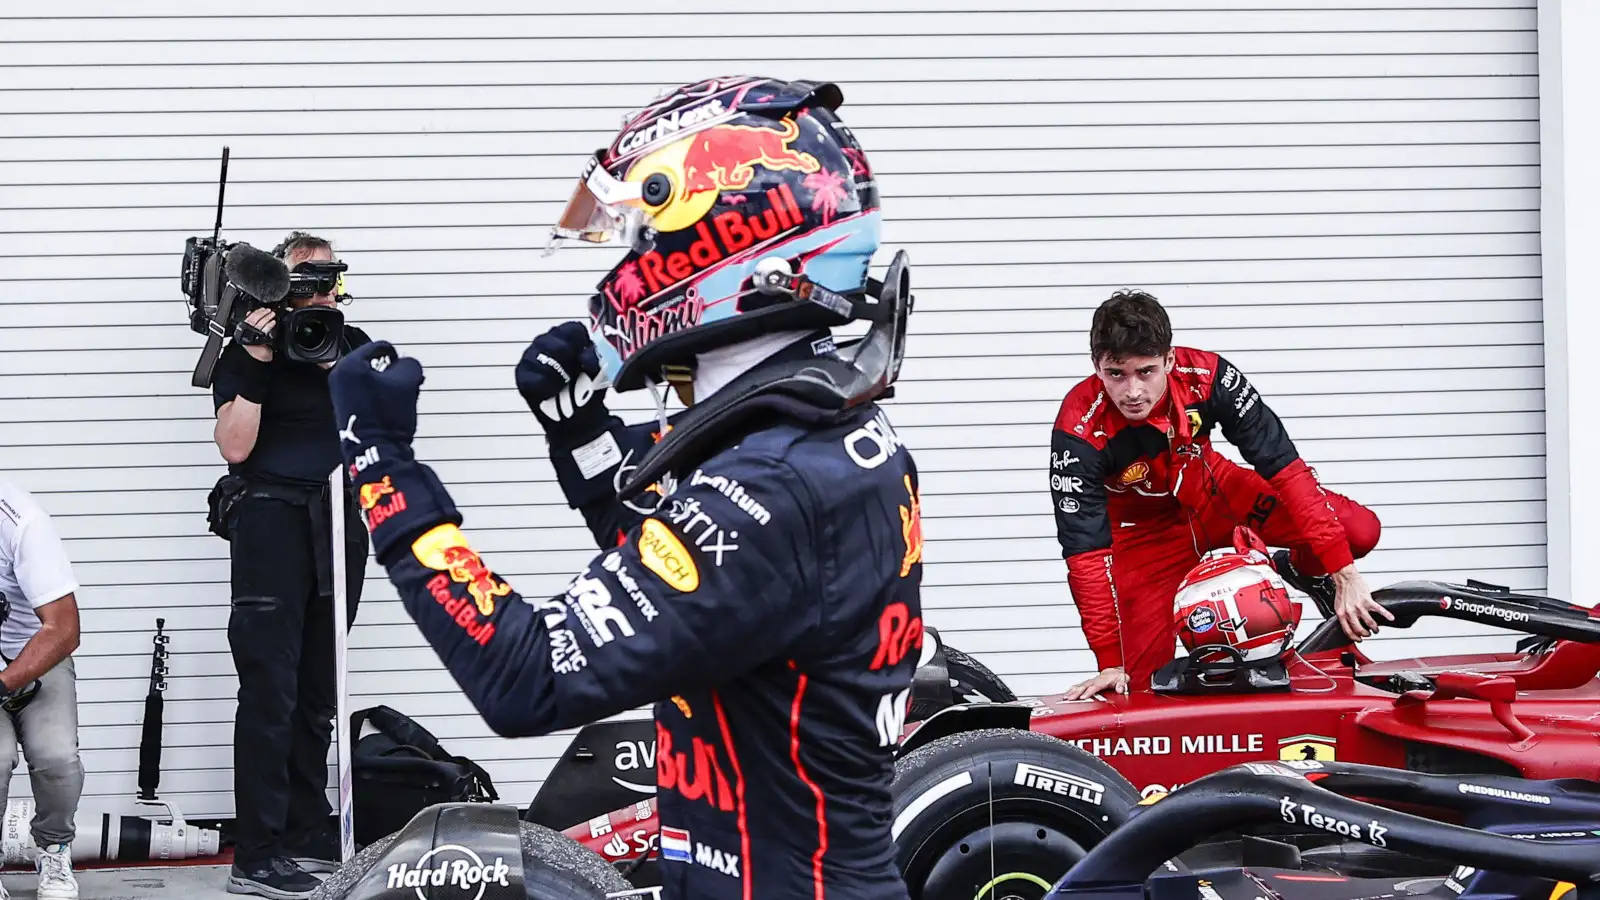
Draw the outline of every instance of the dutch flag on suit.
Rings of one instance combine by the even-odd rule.
[[[667,827],[662,827],[660,831],[660,851],[662,859],[677,861],[686,863],[691,861],[691,848],[690,835],[687,830]]]

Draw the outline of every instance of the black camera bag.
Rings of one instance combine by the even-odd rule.
[[[232,473],[221,476],[210,492],[207,499],[208,509],[207,521],[209,532],[231,542],[231,527],[234,509],[240,500],[244,499],[250,488],[248,480],[241,476]]]
[[[441,802],[496,802],[499,796],[488,773],[471,759],[448,754],[432,734],[410,718],[384,705],[353,712],[350,733],[355,739],[351,754],[354,839],[361,847],[404,827],[422,809]],[[370,722],[378,732],[359,737],[364,722]]]

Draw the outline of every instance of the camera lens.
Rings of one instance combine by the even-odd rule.
[[[315,352],[328,338],[329,330],[325,322],[314,320],[299,322],[294,330],[294,340],[297,345],[308,352]]]
[[[335,309],[324,307],[309,307],[291,311],[284,325],[286,342],[291,350],[290,356],[309,362],[324,362],[336,359],[344,322],[342,313]]]

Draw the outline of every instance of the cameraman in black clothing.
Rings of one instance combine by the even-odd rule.
[[[219,358],[212,383],[217,422],[213,436],[230,469],[213,494],[215,527],[230,540],[232,604],[228,637],[240,684],[234,736],[235,858],[227,891],[284,900],[309,896],[320,882],[307,872],[333,872],[340,857],[338,835],[330,826],[327,761],[336,706],[335,639],[333,628],[329,474],[341,461],[339,423],[335,422],[326,372],[334,363],[313,364],[278,358],[270,344],[241,344],[236,334]],[[369,541],[346,475],[344,507],[348,625],[353,623],[362,588]],[[330,242],[296,230],[273,251],[292,272],[305,261],[335,259]],[[331,283],[314,296],[289,300],[290,306],[335,305],[337,290]],[[244,323],[270,335],[276,324],[272,309],[253,310]],[[362,330],[345,324],[343,354],[371,340]]]

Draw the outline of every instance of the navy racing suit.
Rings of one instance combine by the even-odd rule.
[[[916,467],[879,407],[866,402],[824,426],[770,417],[676,470],[676,485],[653,515],[643,517],[553,598],[524,597],[488,568],[457,527],[462,519],[430,468],[412,460],[405,423],[397,447],[369,437],[365,410],[375,402],[360,380],[388,377],[347,369],[335,392],[356,441],[343,444],[379,558],[412,618],[490,727],[502,736],[543,735],[655,702],[661,871],[666,897],[701,900],[802,896],[845,900],[907,897],[896,867],[889,818],[893,752],[903,727],[922,638],[920,497]],[[368,350],[339,364],[364,369]]]

